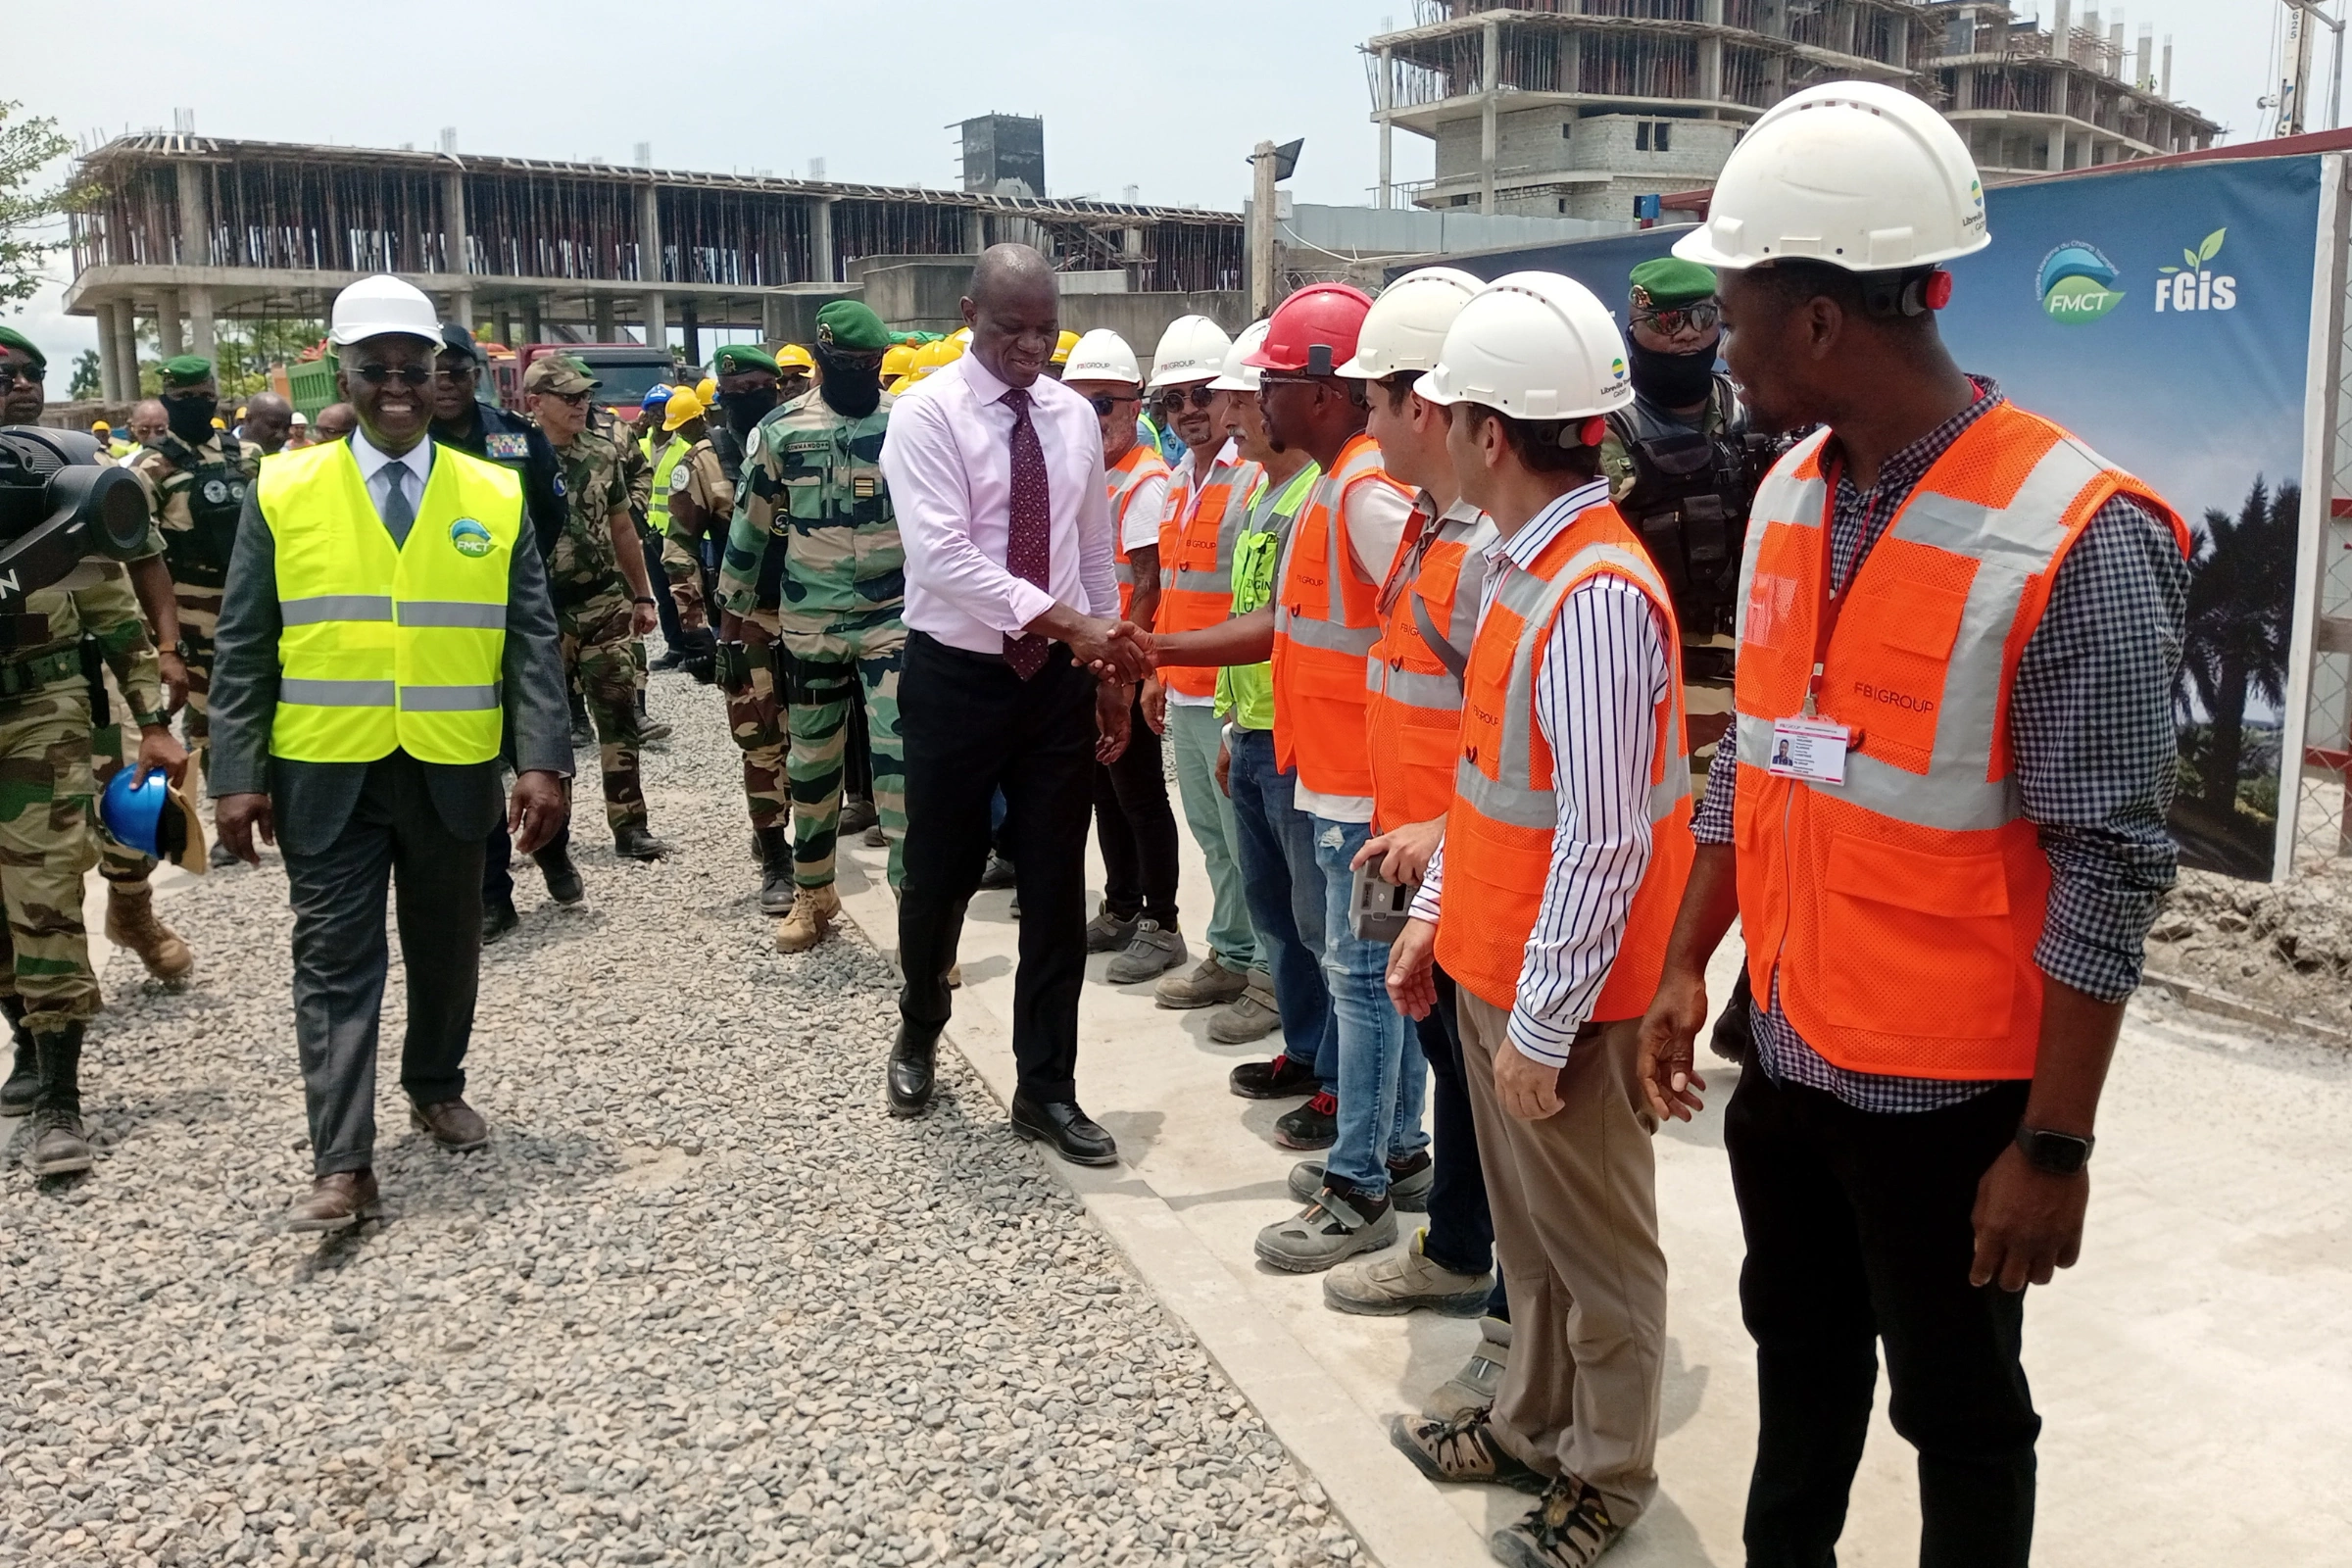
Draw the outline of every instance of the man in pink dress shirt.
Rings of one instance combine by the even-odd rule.
[[[905,541],[906,651],[900,688],[907,818],[899,934],[905,984],[888,1079],[893,1113],[918,1115],[931,1101],[937,1040],[952,1011],[947,974],[989,849],[991,796],[1001,788],[1007,804],[1004,837],[1023,911],[1011,1028],[1019,1078],[1010,1110],[1013,1129],[1079,1164],[1115,1163],[1115,1142],[1077,1105],[1074,1083],[1078,1004],[1086,961],[1084,861],[1096,760],[1114,760],[1126,744],[1133,683],[1146,668],[1140,631],[1120,618],[1098,416],[1089,402],[1045,373],[1058,339],[1058,298],[1051,263],[1025,245],[996,245],[980,258],[961,309],[973,334],[968,353],[900,397],[881,461]]]

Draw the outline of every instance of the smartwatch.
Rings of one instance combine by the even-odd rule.
[[[2030,1127],[2021,1127],[2014,1140],[2034,1168],[2050,1174],[2064,1176],[2076,1174],[2083,1168],[2091,1154],[2096,1139]]]

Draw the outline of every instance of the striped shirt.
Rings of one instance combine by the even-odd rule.
[[[1551,1065],[1564,1065],[1579,1028],[1587,1020],[1613,965],[1651,849],[1648,802],[1657,742],[1655,711],[1675,676],[1662,623],[1642,591],[1623,578],[1604,574],[1588,580],[1566,596],[1533,681],[1534,717],[1554,758],[1557,820],[1544,893],[1518,984],[1507,1035],[1522,1054]],[[1487,548],[1489,566],[1480,612],[1481,624],[1506,570],[1525,571],[1583,510],[1609,500],[1607,484],[1597,480],[1557,499],[1513,534]],[[1441,843],[1411,908],[1413,917],[1436,922],[1442,890],[1444,850]]]

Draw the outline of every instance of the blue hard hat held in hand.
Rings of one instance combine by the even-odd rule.
[[[209,866],[203,827],[194,808],[161,770],[149,772],[143,782],[134,785],[135,766],[124,765],[106,782],[100,802],[100,819],[109,833],[123,846],[202,875]]]

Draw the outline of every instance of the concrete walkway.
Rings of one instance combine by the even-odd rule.
[[[2105,1105],[2084,1260],[2029,1303],[2027,1362],[2044,1418],[2037,1555],[2050,1564],[2352,1563],[2352,1058],[2328,1048],[2233,1034],[2162,1002],[2135,1003]],[[1526,1506],[1519,1494],[1432,1487],[1388,1446],[1385,1423],[1457,1369],[1476,1341],[1475,1319],[1347,1317],[1324,1308],[1319,1276],[1290,1277],[1257,1264],[1250,1246],[1258,1229],[1292,1211],[1283,1181],[1297,1156],[1271,1144],[1271,1122],[1290,1105],[1231,1098],[1225,1074],[1279,1043],[1235,1049],[1208,1042],[1204,1014],[1154,1009],[1147,987],[1108,988],[1096,957],[1081,1015],[1080,1100],[1121,1142],[1121,1165],[1088,1172],[1046,1157],[1324,1489],[1374,1559],[1390,1568],[1449,1568],[1490,1562],[1483,1538]],[[1735,1295],[1743,1247],[1720,1140],[1720,1113],[1737,1072],[1712,1061],[1708,1114],[1659,1135],[1659,1201],[1673,1280],[1658,1504],[1608,1557],[1623,1568],[1740,1563],[1740,1525],[1755,1432],[1752,1353]],[[1008,1025],[1016,931],[1004,891],[975,897],[960,951],[965,979],[949,1036],[1001,1102],[1012,1092]],[[1839,1561],[1874,1568],[1916,1562],[1918,1520],[1911,1452],[1885,1423],[1883,1390]],[[879,950],[896,948],[894,906],[880,879],[881,852],[858,848],[844,856],[844,904]],[[1182,911],[1189,939],[1205,928],[1207,879],[1186,833]]]

